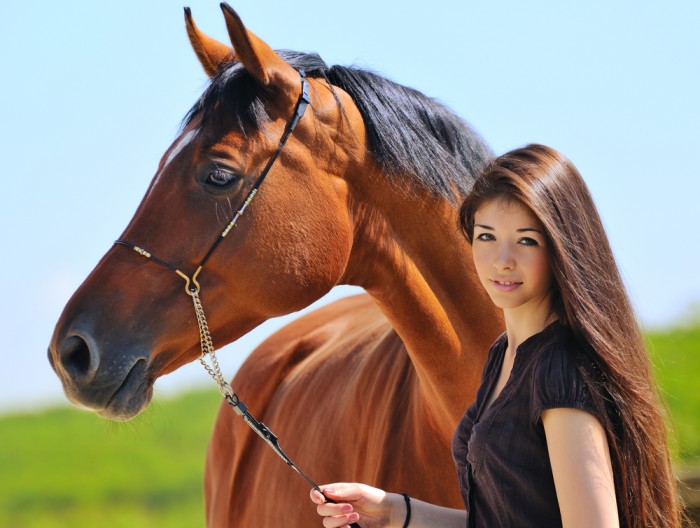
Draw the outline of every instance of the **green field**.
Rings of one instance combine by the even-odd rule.
[[[127,423],[108,422],[88,412],[64,408],[33,414],[9,416],[0,419],[0,528],[102,527],[137,528],[203,526],[202,476],[206,446],[220,397],[215,391],[190,393],[174,400],[156,400],[144,414]]]
[[[674,451],[674,456],[679,465],[687,465],[700,466],[700,391],[697,386],[700,379],[700,323],[667,330],[647,333],[647,345],[654,365],[656,377],[663,397],[671,416],[671,440]]]
[[[135,528],[203,526],[202,476],[206,446],[220,398],[216,390],[202,392],[193,392],[171,400],[157,399],[143,415],[127,423],[109,423],[90,413],[69,408],[62,408],[36,413],[0,417],[0,528],[51,528],[112,527]],[[683,328],[648,333],[648,343],[658,378],[674,424],[676,444],[674,455],[679,465],[691,466],[700,464],[700,392],[696,387],[700,372],[700,323]]]

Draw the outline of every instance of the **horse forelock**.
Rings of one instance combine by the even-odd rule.
[[[482,168],[494,154],[479,135],[465,122],[444,105],[414,89],[403,86],[366,69],[336,65],[329,68],[318,54],[281,50],[276,51],[293,68],[305,71],[307,77],[325,80],[328,84],[342,89],[351,97],[362,116],[367,132],[370,150],[383,174],[400,189],[416,187],[454,203],[469,191],[474,180]],[[201,117],[201,127],[224,127],[247,136],[251,131],[262,129],[271,119],[269,112],[269,95],[239,62],[233,62],[220,69],[202,95],[183,120],[182,129],[186,128],[197,115]],[[337,104],[342,105],[338,96],[334,93]]]
[[[201,116],[200,128],[225,124],[226,129],[246,135],[252,131],[263,128],[270,120],[268,94],[240,63],[234,61],[220,68],[204,92],[185,117],[181,126],[184,131],[196,116]],[[319,55],[283,50],[276,51],[285,61],[298,70],[304,70],[307,76],[314,78],[323,77],[328,67]]]

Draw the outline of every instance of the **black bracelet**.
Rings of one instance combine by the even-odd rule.
[[[411,517],[411,511],[410,498],[408,494],[404,493],[402,493],[402,495],[405,501],[406,505],[406,516],[403,528],[408,528]]]

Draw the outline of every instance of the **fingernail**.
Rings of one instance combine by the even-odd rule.
[[[360,517],[358,513],[353,513],[348,516],[348,521],[350,522],[354,522],[358,521]]]
[[[324,488],[323,491],[325,493],[335,494],[337,492],[333,489],[327,488]]]
[[[351,513],[353,509],[351,505],[347,504],[342,507],[342,513]]]

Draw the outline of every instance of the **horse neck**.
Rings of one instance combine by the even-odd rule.
[[[473,401],[486,354],[491,343],[502,330],[502,318],[481,287],[472,264],[471,249],[458,228],[456,207],[446,200],[427,196],[419,192],[403,192],[376,175],[367,187],[371,192],[358,191],[352,204],[355,230],[354,244],[345,278],[348,283],[361,286],[374,298],[404,343],[417,373],[422,394],[452,426],[463,413],[467,402]]]

